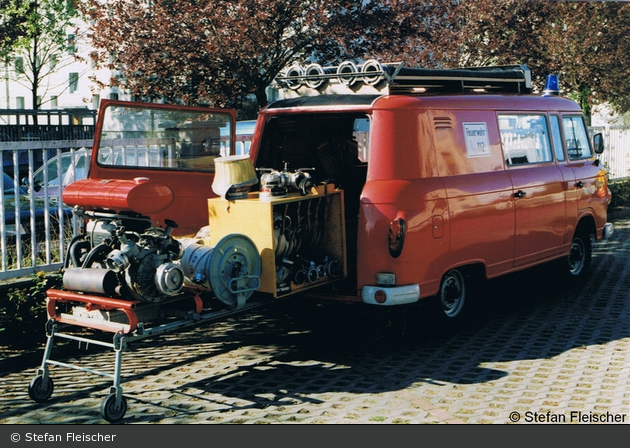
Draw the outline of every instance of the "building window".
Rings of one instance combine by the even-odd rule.
[[[92,68],[97,68],[98,54],[97,52],[91,52],[89,56],[91,69]]]
[[[16,108],[19,109],[24,109],[25,107],[25,102],[24,97],[16,97]]]
[[[96,94],[92,96],[92,107],[93,109],[97,109],[99,108],[100,100],[100,95],[96,95]]]
[[[68,54],[72,55],[72,54],[76,53],[77,49],[76,42],[76,38],[75,34],[68,34],[67,36],[68,50]]]
[[[79,74],[75,72],[71,72],[73,73],[69,73],[69,91],[70,93],[74,93],[78,88],[78,82]]]
[[[57,108],[58,106],[58,97],[56,96],[51,96],[51,101],[50,99],[51,107],[52,108]]]
[[[14,61],[15,72],[18,74],[23,74],[24,72],[24,61],[22,57],[16,57]]]
[[[54,54],[50,56],[49,63],[50,69],[53,70],[56,68],[58,62],[58,58],[56,54]]]
[[[112,100],[118,100],[119,98],[119,94],[117,93],[110,93],[109,95],[109,99]]]

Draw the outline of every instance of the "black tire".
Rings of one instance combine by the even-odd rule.
[[[591,237],[587,232],[579,231],[573,237],[569,254],[565,259],[561,261],[561,267],[563,274],[570,284],[576,285],[584,283],[588,277],[591,263],[592,248]]]
[[[473,282],[469,273],[459,269],[452,269],[443,276],[438,293],[434,302],[436,310],[437,317],[441,330],[447,333],[457,330],[465,321],[471,306],[471,300],[473,293]]]
[[[54,383],[50,377],[46,377],[46,381],[42,375],[37,375],[30,383],[28,387],[28,391],[30,398],[36,402],[41,403],[46,402],[51,396],[53,392],[54,388]]]
[[[107,421],[111,423],[116,423],[122,420],[127,410],[127,405],[125,397],[121,397],[121,401],[119,406],[116,406],[116,394],[111,392],[103,401],[101,407],[101,413],[103,418]]]

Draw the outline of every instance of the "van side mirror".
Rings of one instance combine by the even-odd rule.
[[[604,150],[604,141],[602,133],[598,133],[593,136],[593,142],[594,150],[596,154],[602,154]]]

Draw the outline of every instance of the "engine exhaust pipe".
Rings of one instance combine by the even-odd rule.
[[[116,295],[116,289],[118,286],[118,280],[115,272],[108,269],[95,269],[67,268],[63,275],[63,287],[69,290],[91,293],[104,294],[110,296]]]

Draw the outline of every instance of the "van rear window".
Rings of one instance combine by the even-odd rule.
[[[552,161],[552,155],[547,124],[545,116],[537,114],[501,114],[499,117],[499,126],[506,165],[516,165],[536,163],[546,163]]]
[[[103,112],[97,160],[99,165],[120,167],[147,168],[169,170],[214,172],[214,158],[230,155],[232,145],[231,141],[232,119],[229,113],[202,109],[180,109],[173,107],[162,109],[155,107],[141,107],[135,104],[127,106],[113,104],[106,108]]]

